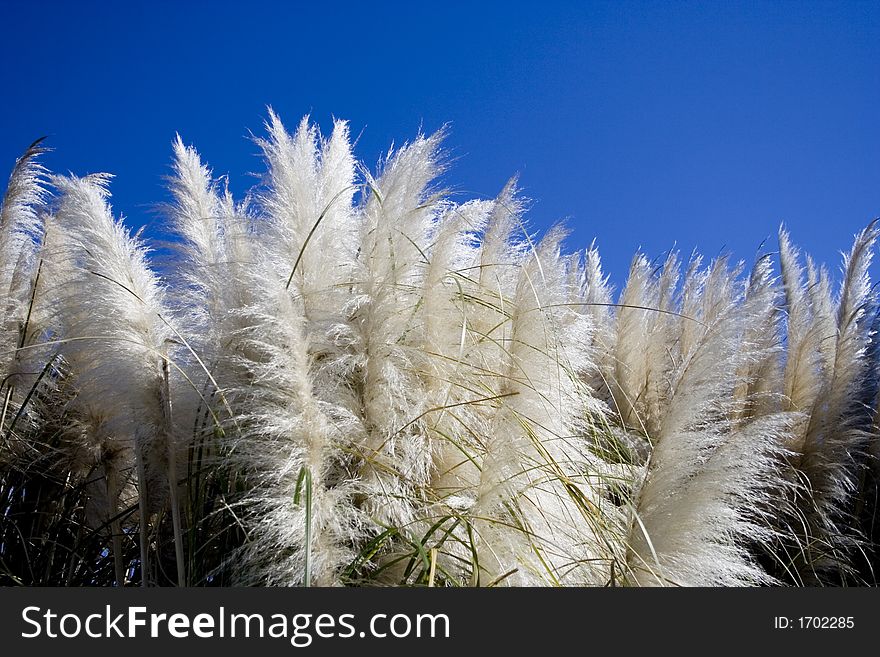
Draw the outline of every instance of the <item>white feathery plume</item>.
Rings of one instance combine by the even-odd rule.
[[[754,356],[742,364],[738,376],[739,382],[734,392],[735,407],[733,418],[741,424],[781,410],[782,368],[782,356],[781,318],[779,292],[769,256],[763,256],[756,261],[750,274],[743,304],[744,322],[742,340],[745,347],[745,353]]]
[[[814,323],[811,297],[804,291],[803,270],[799,263],[799,251],[792,245],[789,235],[784,229],[780,229],[779,237],[780,249],[780,263],[785,295],[787,347],[783,386],[784,399],[788,409],[808,412],[819,395],[823,364],[821,358],[821,344],[828,336],[823,334],[820,324]]]
[[[40,211],[47,197],[46,182],[46,170],[38,160],[39,156],[47,152],[46,148],[41,146],[42,139],[34,142],[17,161],[11,174],[0,208],[0,290],[7,314],[12,311],[7,295],[13,295],[21,291],[16,289],[16,271],[22,258],[32,260],[43,233],[43,222]]]
[[[684,283],[681,322],[697,324],[672,372],[671,392],[642,481],[635,491],[632,524],[629,542],[629,582],[644,585],[732,585],[762,583],[771,580],[747,550],[751,543],[769,540],[771,533],[763,527],[755,510],[780,481],[776,471],[779,435],[785,430],[787,417],[774,415],[734,432],[728,420],[737,383],[736,371],[754,355],[745,354],[739,338],[742,330],[738,311],[743,307],[735,269],[732,273],[723,258],[714,262],[705,273],[691,267]]]
[[[640,418],[649,438],[659,434],[663,410],[671,393],[671,374],[676,361],[671,357],[678,327],[683,319],[676,316],[674,307],[679,275],[680,266],[677,253],[670,252],[657,279],[655,296],[646,310],[649,332],[646,338],[646,349],[642,356],[645,360],[645,378],[642,389],[636,398]]]
[[[482,237],[479,253],[479,279],[473,292],[475,305],[469,313],[471,345],[465,358],[467,362],[475,364],[482,380],[489,379],[488,383],[482,384],[488,395],[494,394],[498,387],[498,380],[493,374],[502,371],[507,361],[506,341],[509,337],[510,328],[510,315],[522,267],[532,251],[532,238],[527,232],[522,217],[527,202],[518,195],[515,177],[507,183],[495,201]]]
[[[515,181],[511,180],[494,202],[472,202],[459,206],[450,204],[438,222],[423,284],[424,301],[419,312],[424,342],[422,346],[427,409],[424,423],[432,440],[434,466],[427,492],[432,496],[426,509],[425,529],[429,531],[445,517],[454,518],[454,540],[447,540],[438,558],[445,572],[457,574],[459,581],[467,581],[474,573],[463,566],[471,562],[471,571],[479,567],[473,563],[473,528],[466,518],[476,499],[480,478],[480,465],[492,427],[499,392],[497,372],[504,360],[506,324],[523,250],[511,237],[518,226],[522,203],[516,196]]]
[[[556,229],[544,238],[528,262],[521,267],[518,284],[510,305],[509,328],[504,338],[505,366],[496,385],[501,402],[488,432],[472,521],[478,535],[479,567],[474,574],[480,584],[503,578],[506,585],[529,584],[599,583],[607,574],[597,563],[601,563],[599,540],[588,510],[598,503],[588,479],[594,469],[580,431],[585,413],[599,411],[598,405],[583,394],[577,375],[588,367],[589,323],[569,305],[565,282],[567,275],[558,251],[564,234]],[[577,397],[585,406],[571,403]]]
[[[479,237],[494,207],[494,202],[474,201],[459,205],[450,205],[439,219],[424,278],[420,311],[422,350],[425,357],[416,363],[425,387],[425,406],[430,409],[424,419],[427,431],[433,436],[434,464],[431,489],[443,496],[443,489],[457,490],[458,486],[447,480],[462,477],[466,470],[472,475],[462,452],[471,441],[466,428],[480,423],[483,409],[474,408],[469,402],[484,397],[484,391],[475,388],[469,342],[474,304],[469,299],[474,296],[479,262]]]
[[[184,144],[178,134],[173,144],[174,160],[173,164],[174,174],[167,180],[175,202],[167,210],[173,230],[183,239],[173,245],[179,256],[176,261],[176,270],[183,280],[181,306],[188,315],[188,322],[193,336],[197,336],[196,350],[210,361],[212,355],[205,350],[216,350],[219,337],[211,334],[217,330],[223,310],[223,291],[227,287],[226,268],[227,256],[225,251],[226,231],[224,224],[225,214],[211,170],[202,161],[196,150]]]
[[[518,180],[515,176],[507,182],[495,202],[481,241],[480,256],[479,288],[500,296],[500,290],[515,284],[518,266],[524,255],[528,240],[521,217],[527,203],[519,194],[517,186]]]
[[[872,340],[872,319],[877,300],[871,286],[868,270],[872,259],[874,246],[880,233],[875,222],[856,236],[852,250],[844,258],[844,275],[835,314],[827,274],[808,262],[808,290],[815,326],[820,327],[820,343],[814,347],[823,364],[818,390],[807,420],[798,427],[795,466],[807,485],[809,495],[800,497],[800,506],[808,531],[807,563],[803,566],[809,577],[830,567],[845,567],[856,539],[843,518],[858,481],[860,464],[868,447],[870,416],[860,397],[865,377],[870,376],[867,354]]]
[[[709,274],[709,269],[703,267],[703,259],[701,255],[694,253],[690,257],[680,293],[679,308],[682,321],[676,351],[679,355],[691,353],[696,347],[697,343],[704,333],[704,325],[699,321],[692,321],[699,317],[702,311],[702,292]]]
[[[22,359],[31,364],[38,363],[37,354],[20,352],[28,340],[27,334],[37,334],[34,325],[34,302],[38,301],[36,287],[40,269],[37,256],[44,229],[43,207],[47,198],[46,171],[37,159],[48,150],[40,145],[43,140],[36,140],[16,162],[0,207],[0,301],[4,314],[0,324],[0,366],[2,415],[0,430],[6,431],[11,403],[23,372],[34,368],[25,366]]]
[[[659,300],[656,282],[652,279],[650,263],[645,256],[637,253],[632,262],[628,279],[620,299],[616,323],[616,339],[613,350],[612,370],[605,375],[611,384],[612,411],[618,415],[621,426],[646,433],[647,429],[642,425],[637,406],[639,402],[647,380],[647,362],[645,357],[648,347],[647,343],[654,313]]]
[[[198,441],[212,434],[224,413],[212,410],[223,408],[226,392],[218,388],[230,366],[224,357],[229,351],[228,342],[234,338],[233,317],[240,305],[235,302],[242,281],[235,277],[236,269],[230,264],[227,246],[233,237],[230,233],[235,223],[235,209],[227,188],[221,193],[218,183],[193,147],[186,145],[178,134],[173,143],[173,174],[167,178],[173,202],[165,207],[165,213],[179,239],[171,242],[170,246],[176,255],[174,263],[178,292],[172,299],[175,320],[185,334],[178,336],[170,352],[176,362],[186,366],[184,371],[171,371],[171,380],[181,418],[199,418],[183,430],[194,433],[192,438]]]
[[[244,566],[236,574],[243,583],[263,583],[273,585],[328,585],[338,583],[339,570],[352,559],[351,547],[357,545],[362,519],[352,500],[358,490],[349,460],[351,436],[360,433],[358,420],[343,405],[321,396],[331,391],[319,389],[314,374],[316,366],[300,303],[275,279],[254,281],[265,286],[265,315],[252,315],[257,329],[250,348],[263,357],[251,365],[254,374],[246,402],[239,412],[242,434],[236,437],[235,458],[248,479],[244,502],[252,538],[243,550]]]
[[[67,241],[64,257],[69,261],[69,278],[57,293],[57,313],[64,337],[64,355],[78,379],[75,403],[120,446],[112,451],[132,451],[138,472],[138,495],[141,523],[141,556],[144,586],[149,579],[146,530],[150,515],[165,499],[165,491],[175,492],[174,461],[176,448],[168,414],[170,400],[163,369],[168,367],[167,344],[172,336],[164,319],[164,292],[147,263],[147,252],[136,237],[131,236],[119,221],[113,219],[107,200],[108,175],[94,175],[87,178],[56,176],[51,180],[62,196],[55,220]]]
[[[608,377],[614,370],[613,358],[615,334],[615,317],[613,305],[613,291],[609,283],[609,276],[603,272],[599,252],[594,242],[585,252],[583,262],[583,274],[578,296],[584,305],[583,312],[589,316],[593,328],[591,345],[597,366],[591,371],[584,373],[584,380],[596,396],[607,401],[612,387]]]
[[[268,236],[277,240],[279,274],[291,284],[295,281],[305,304],[305,313],[311,322],[326,330],[326,322],[333,322],[341,299],[348,293],[357,244],[359,224],[353,217],[352,203],[355,192],[355,162],[350,148],[348,124],[343,121],[335,121],[331,138],[324,140],[308,116],[304,117],[294,135],[288,134],[278,116],[270,110],[270,119],[267,127],[271,138],[258,140],[269,166],[268,183],[271,192],[260,199],[271,221]]]
[[[355,349],[361,356],[360,371],[365,430],[363,483],[367,497],[365,510],[382,525],[409,527],[417,517],[415,503],[429,479],[433,463],[431,437],[425,432],[421,416],[426,409],[422,389],[413,361],[422,357],[418,350],[407,348],[408,333],[416,328],[420,295],[428,262],[427,254],[440,199],[430,193],[428,185],[440,173],[439,146],[444,133],[440,132],[427,137],[422,136],[389,155],[378,179],[367,178],[371,192],[365,204],[356,286],[357,297],[352,316],[358,339]]]
[[[269,139],[259,141],[269,166],[268,185],[260,200],[270,225],[263,227],[268,243],[247,277],[255,294],[253,303],[246,311],[250,326],[245,332],[251,357],[246,364],[253,375],[237,397],[243,424],[236,446],[237,458],[248,479],[244,501],[252,538],[241,554],[246,562],[238,578],[247,583],[260,582],[275,585],[337,584],[342,567],[350,562],[363,531],[363,517],[353,500],[359,489],[354,479],[352,440],[363,433],[351,394],[346,391],[344,353],[345,334],[344,295],[351,284],[354,261],[354,239],[359,225],[352,208],[354,171],[346,123],[337,122],[330,141],[322,141],[316,129],[305,118],[292,138],[275,114],[270,112]]]

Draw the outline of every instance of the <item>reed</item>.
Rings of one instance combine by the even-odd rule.
[[[6,310],[0,332],[0,583],[60,585],[379,585],[434,586],[875,584],[880,304],[868,273],[880,231],[874,223],[856,236],[837,284],[827,269],[802,256],[782,228],[778,254],[759,254],[751,267],[729,260],[636,255],[621,293],[613,291],[594,245],[582,253],[566,253],[563,226],[537,237],[526,222],[528,204],[512,179],[493,200],[456,201],[435,182],[446,167],[442,130],[392,149],[374,174],[357,161],[343,120],[326,137],[306,116],[291,133],[270,109],[264,137],[256,138],[267,171],[245,199],[236,201],[194,148],[174,140],[164,260],[109,208],[109,175],[52,176],[39,164],[42,142],[33,143],[14,167],[0,214],[0,301]]]

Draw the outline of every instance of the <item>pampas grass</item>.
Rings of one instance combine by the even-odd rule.
[[[838,279],[798,251],[785,228],[779,234],[779,253],[759,254],[754,263],[637,254],[619,296],[611,287],[595,244],[584,253],[566,253],[564,227],[536,236],[526,222],[528,204],[511,179],[495,199],[455,202],[436,182],[446,166],[442,131],[391,149],[374,174],[355,159],[346,122],[336,120],[328,137],[306,116],[291,133],[271,109],[263,137],[255,138],[267,171],[257,186],[237,202],[196,151],[178,136],[173,143],[166,251],[159,258],[110,211],[110,176],[51,176],[38,164],[42,145],[32,144],[13,169],[0,221],[3,404],[0,449],[0,581],[7,584],[122,585],[690,586],[875,584],[879,303],[868,273],[879,230],[874,223],[856,236]]]

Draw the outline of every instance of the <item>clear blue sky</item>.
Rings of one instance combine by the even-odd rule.
[[[262,167],[247,132],[260,133],[266,105],[272,105],[291,127],[306,112],[327,128],[333,115],[351,120],[359,157],[372,165],[389,144],[452,123],[447,145],[457,159],[445,182],[466,195],[492,196],[515,171],[534,203],[530,218],[539,229],[565,218],[573,230],[570,247],[584,247],[595,237],[614,279],[620,282],[637,247],[657,256],[675,243],[686,252],[696,247],[711,256],[724,249],[747,260],[784,220],[800,244],[837,268],[837,250],[848,248],[852,235],[880,212],[880,2],[533,3],[278,3],[48,2],[31,1],[0,3],[0,47],[3,99],[0,103],[0,165],[6,172],[31,139],[46,134],[55,150],[47,162],[58,171],[115,173],[113,206],[135,225],[158,222],[150,207],[167,198],[162,186],[175,130],[196,145],[218,174],[229,173],[239,193],[256,181],[246,174]]]

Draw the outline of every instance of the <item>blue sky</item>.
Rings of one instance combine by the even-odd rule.
[[[613,280],[621,281],[636,248],[657,256],[676,244],[684,253],[697,248],[711,257],[725,250],[750,261],[761,242],[786,221],[799,244],[836,268],[839,250],[848,248],[852,236],[880,211],[880,2],[744,2],[398,3],[194,2],[56,3],[32,1],[0,4],[0,47],[3,100],[0,104],[0,166],[7,171],[32,138],[49,134],[49,166],[60,171],[113,173],[113,208],[156,235],[160,220],[151,208],[168,197],[162,186],[175,130],[196,146],[218,174],[230,174],[235,192],[242,192],[257,181],[247,173],[262,168],[248,132],[260,133],[268,104],[292,127],[305,112],[327,128],[333,116],[350,119],[360,159],[372,165],[389,145],[451,122],[447,146],[456,161],[444,181],[464,197],[494,195],[518,171],[526,194],[534,200],[529,219],[538,230],[564,219],[572,229],[570,248],[582,248],[596,238]]]

